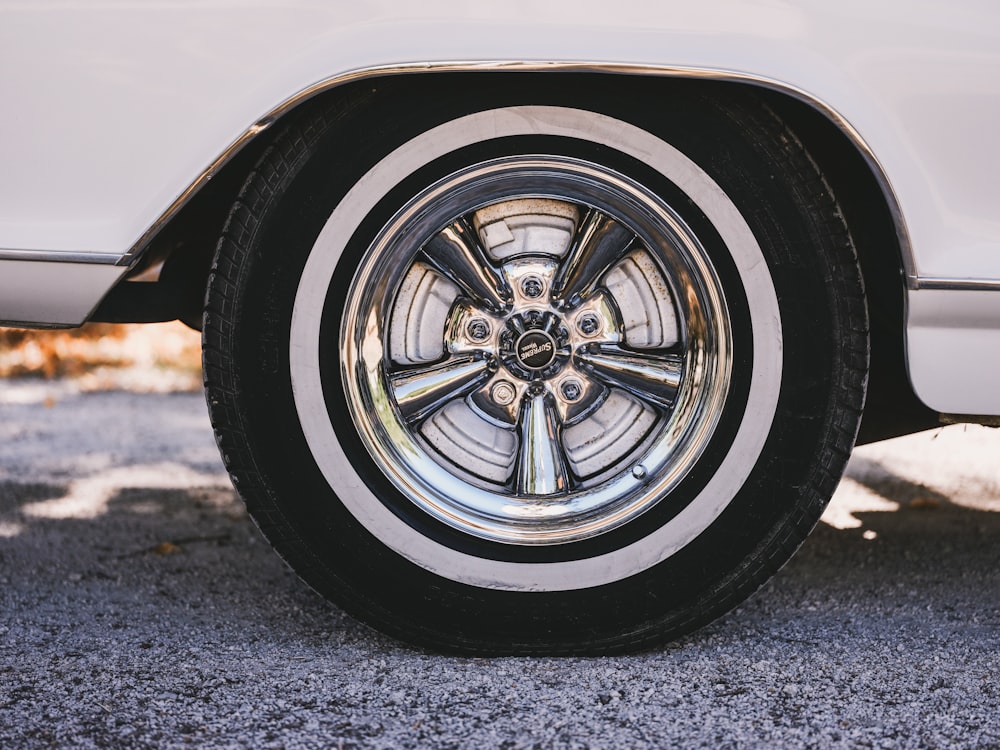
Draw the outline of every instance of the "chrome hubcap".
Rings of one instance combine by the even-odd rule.
[[[713,432],[726,397],[731,369],[731,333],[722,288],[706,251],[676,213],[658,197],[623,176],[587,162],[555,157],[518,157],[481,164],[448,177],[415,198],[390,221],[369,248],[349,290],[341,334],[344,382],[353,419],[368,450],[406,500],[450,527],[487,540],[521,544],[555,544],[581,540],[618,528],[665,498],[698,459]]]

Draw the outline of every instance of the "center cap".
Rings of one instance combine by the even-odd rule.
[[[525,367],[532,370],[539,370],[547,368],[554,360],[556,356],[556,345],[553,339],[548,333],[538,330],[531,330],[523,334],[517,341],[515,348],[517,360]]]
[[[523,313],[517,312],[507,320],[498,338],[497,354],[503,365],[511,375],[526,381],[536,381],[553,377],[564,367],[571,357],[568,331],[558,315],[551,311],[529,310]]]

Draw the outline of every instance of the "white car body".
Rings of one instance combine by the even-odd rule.
[[[893,213],[905,277],[907,366],[915,394],[934,411],[958,415],[999,415],[1000,397],[994,374],[1000,367],[1000,188],[995,137],[1000,131],[1000,26],[994,6],[986,2],[787,3],[764,0],[725,0],[699,4],[649,1],[464,3],[453,0],[427,0],[416,5],[385,0],[363,3],[184,1],[173,2],[37,0],[0,4],[0,321],[41,326],[79,325],[137,260],[152,236],[239,149],[299,102],[351,80],[391,73],[422,75],[454,70],[576,70],[728,80],[770,88],[808,102],[844,132],[865,157]]]

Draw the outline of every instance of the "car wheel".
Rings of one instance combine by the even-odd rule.
[[[428,99],[407,90],[304,113],[282,133],[257,165],[231,215],[213,268],[204,327],[207,395],[218,440],[234,482],[264,534],[308,584],[369,623],[409,642],[472,653],[554,653],[637,648],[687,632],[741,602],[789,558],[822,513],[849,455],[860,417],[867,366],[866,312],[856,257],[832,195],[801,145],[773,113],[749,95],[715,99],[679,92],[661,112],[625,96],[595,100],[498,86],[469,97]]]

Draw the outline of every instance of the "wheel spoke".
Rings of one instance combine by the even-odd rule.
[[[411,423],[420,421],[449,401],[465,396],[486,382],[496,370],[496,364],[492,359],[475,355],[454,358],[442,364],[406,370],[389,377],[393,394],[404,419]]]
[[[550,495],[567,491],[570,483],[565,459],[558,435],[559,429],[558,416],[549,396],[543,390],[527,396],[522,406],[519,422],[521,443],[517,469],[516,487],[518,494],[535,496]]]
[[[611,344],[600,344],[582,348],[576,354],[577,361],[588,371],[608,385],[617,386],[652,404],[664,407],[674,406],[683,368],[683,357],[674,353],[633,352]]]
[[[553,283],[555,302],[568,309],[575,307],[594,290],[604,274],[622,258],[635,240],[635,234],[624,225],[595,209],[590,209],[581,221],[569,250]]]
[[[460,218],[439,232],[424,246],[423,251],[428,261],[441,273],[456,284],[480,307],[491,312],[498,313],[506,309],[511,298],[511,293],[504,279],[489,262],[473,231],[467,222]]]

